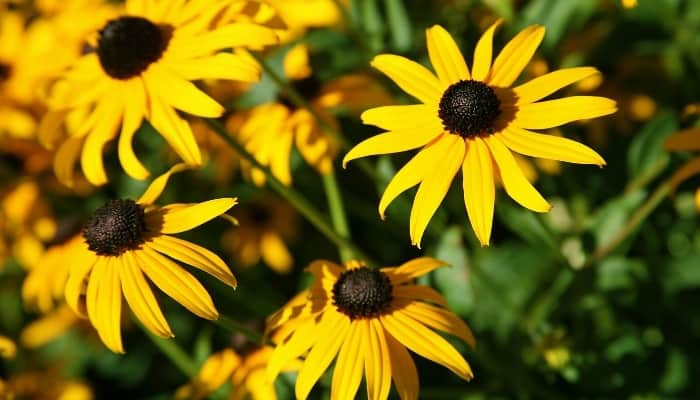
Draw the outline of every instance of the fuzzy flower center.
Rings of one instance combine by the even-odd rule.
[[[439,106],[439,116],[443,123],[444,128],[451,133],[467,138],[486,133],[492,133],[494,121],[500,114],[500,101],[493,89],[482,82],[473,80],[462,80],[449,86],[442,96]]]
[[[159,60],[169,43],[172,33],[172,27],[157,25],[147,19],[141,17],[125,16],[117,19],[110,20],[99,33],[99,38],[97,52],[101,66],[108,75],[116,79],[128,79],[138,75],[142,72],[152,63]]]
[[[392,285],[390,280],[386,274],[378,270],[363,267],[347,271],[342,274],[334,285],[332,291],[334,304],[340,312],[346,315],[352,320],[359,318],[368,318],[375,317],[387,310],[392,300]]]
[[[11,66],[7,64],[0,62],[0,83],[9,79],[11,72]]]
[[[83,234],[90,250],[99,255],[110,256],[117,256],[128,250],[137,249],[145,240],[144,238],[147,230],[144,209],[138,204],[132,200],[111,200],[96,210],[84,229]]]

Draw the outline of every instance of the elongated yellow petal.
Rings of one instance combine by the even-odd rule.
[[[162,224],[160,232],[166,234],[171,234],[178,233],[190,230],[224,213],[236,204],[236,198],[221,198],[207,201],[193,205],[186,206],[176,205],[166,206],[159,210],[162,214]]]
[[[700,157],[696,157],[685,164],[675,172],[672,176],[670,183],[670,189],[673,194],[679,185],[687,179],[695,175],[700,174]]]
[[[144,118],[144,111],[147,107],[145,90],[141,79],[132,79],[125,82],[123,91],[125,99],[124,104],[124,116],[118,142],[118,154],[120,162],[126,173],[135,179],[143,180],[147,178],[150,174],[148,170],[143,166],[134,153],[132,142],[134,135],[141,125]]]
[[[318,330],[318,326],[313,318],[308,318],[303,324],[299,326],[290,339],[282,343],[278,343],[274,351],[267,364],[266,375],[269,381],[273,382],[284,367],[291,361],[297,358],[306,352],[321,336],[317,334]]]
[[[532,132],[514,127],[508,127],[503,131],[495,134],[508,148],[518,153],[529,156],[573,163],[586,164],[593,164],[601,166],[606,164],[604,159],[596,152],[587,146],[572,140],[552,135],[542,134]]]
[[[440,140],[447,142],[447,151],[443,153],[441,158],[433,161],[434,165],[429,174],[425,176],[418,190],[411,210],[410,221],[410,235],[412,244],[420,248],[421,239],[429,221],[435,212],[447,193],[454,177],[462,164],[465,152],[465,144],[463,139],[456,135],[447,134]]]
[[[418,399],[419,387],[419,379],[413,359],[402,343],[401,343],[389,333],[385,335],[391,363],[391,372],[396,388],[398,394],[401,400],[414,400]]]
[[[456,43],[449,33],[443,27],[435,25],[426,30],[427,44],[430,60],[439,78],[443,84],[448,86],[461,80],[470,80],[470,75],[466,63]]]
[[[373,136],[361,142],[352,148],[345,156],[343,160],[343,168],[349,161],[367,156],[393,153],[407,151],[423,146],[440,134],[442,130],[429,129],[431,130],[414,129],[403,131],[392,131]]]
[[[424,301],[433,303],[443,307],[449,307],[444,297],[438,292],[436,290],[426,286],[418,285],[403,284],[403,285],[393,287],[392,296],[398,300],[403,299],[415,301]]]
[[[513,90],[517,98],[516,103],[518,105],[528,104],[541,99],[551,94],[564,87],[599,73],[597,69],[590,67],[576,67],[563,69],[551,72],[533,79],[525,83],[514,88]]]
[[[372,61],[371,65],[386,75],[396,83],[402,90],[426,104],[437,104],[439,101],[446,86],[438,81],[438,80],[431,72],[421,65],[404,57],[394,55],[385,54],[376,56]]]
[[[503,184],[505,190],[511,198],[523,206],[531,210],[538,212],[547,212],[552,208],[549,204],[539,193],[526,178],[510,152],[497,137],[491,136],[485,140],[493,157],[496,162]]]
[[[95,264],[104,262],[104,257],[98,257],[86,248],[82,251],[75,253],[75,260],[73,260],[70,269],[69,277],[66,283],[65,290],[65,294],[66,302],[75,313],[83,317],[87,316],[81,300],[84,293],[83,291],[85,279],[92,270]]]
[[[700,128],[690,128],[692,129],[682,130],[674,134],[667,138],[664,144],[664,148],[667,150],[688,151],[695,151],[700,150]]]
[[[253,82],[259,80],[260,76],[260,66],[246,57],[229,53],[218,53],[211,56],[194,59],[186,59],[167,64],[171,69],[188,81],[210,79],[224,79],[237,80],[247,82]]]
[[[385,219],[385,211],[389,204],[398,196],[405,191],[421,182],[426,173],[440,156],[444,152],[445,142],[440,138],[429,144],[420,151],[396,173],[387,186],[383,193],[378,206],[378,210],[381,218]]]
[[[118,99],[104,99],[97,105],[95,125],[92,130],[87,136],[84,143],[81,154],[81,166],[87,180],[94,185],[104,185],[108,180],[104,167],[102,151],[106,143],[116,136],[116,131],[123,115],[123,106]]]
[[[187,164],[179,163],[170,168],[170,169],[153,180],[146,190],[138,200],[137,203],[141,205],[146,206],[153,204],[162,193],[166,186],[168,181],[172,174],[180,172],[190,168]]]
[[[394,286],[415,279],[436,269],[448,265],[444,262],[430,257],[420,257],[411,260],[395,268],[382,268],[381,271],[387,274]]]
[[[195,267],[211,275],[235,289],[238,282],[222,259],[207,249],[190,242],[174,237],[166,235],[161,235],[153,238],[151,242],[146,243],[146,245],[163,254],[182,262]]]
[[[148,248],[144,248],[141,250],[134,252],[139,266],[144,273],[152,280],[155,285],[169,296],[189,310],[193,313],[203,318],[211,320],[217,319],[219,315],[210,296],[206,290],[197,279],[182,268],[167,258]]]
[[[264,262],[274,270],[279,273],[288,273],[292,267],[293,259],[283,240],[277,232],[269,231],[263,233],[260,240],[261,254]]]
[[[72,187],[74,183],[74,174],[75,166],[81,151],[83,144],[83,138],[73,137],[69,138],[61,144],[56,153],[53,160],[53,166],[54,172],[58,180],[63,184],[69,187]]]
[[[593,96],[572,96],[563,98],[527,104],[520,106],[515,115],[515,120],[511,123],[515,126],[527,129],[546,129],[556,127],[571,122],[581,120],[594,118],[611,114],[617,111],[616,102],[608,98]]]
[[[514,82],[531,59],[544,36],[545,32],[545,28],[538,25],[533,25],[518,33],[501,51],[494,62],[490,77],[487,83],[494,86],[503,87],[508,87]]]
[[[391,314],[381,316],[380,318],[382,323],[389,333],[401,343],[417,354],[421,356],[444,366],[463,379],[470,380],[473,376],[472,370],[465,360],[453,346],[439,335],[409,317],[402,311],[396,311]]]
[[[476,341],[470,328],[459,317],[447,310],[442,308],[433,306],[422,302],[414,302],[407,303],[403,309],[404,314],[427,326],[455,336],[461,339],[473,348],[476,346]]]
[[[153,64],[147,71],[148,76],[146,79],[152,83],[152,88],[157,91],[159,97],[166,101],[170,106],[193,115],[212,118],[218,117],[224,112],[224,108],[218,103],[198,88],[192,83],[178,75],[167,67],[157,64]]]
[[[121,337],[120,327],[122,298],[118,272],[118,268],[121,268],[121,260],[115,257],[104,257],[104,262],[96,263],[91,274],[87,289],[87,309],[90,320],[96,329],[103,343],[111,350],[116,353],[124,353]]]
[[[141,323],[153,333],[163,338],[170,338],[175,336],[172,331],[160,308],[156,299],[149,285],[138,266],[134,257],[130,252],[126,252],[121,256],[123,260],[120,270],[120,275],[123,292],[127,302],[134,313]]]
[[[489,244],[492,228],[495,200],[495,189],[493,163],[491,156],[483,140],[478,137],[467,141],[468,145],[467,152],[462,166],[463,178],[463,196],[468,216],[476,236],[483,247]]]
[[[319,338],[309,353],[298,375],[295,387],[295,393],[298,400],[305,400],[310,392],[313,386],[328,367],[331,362],[336,356],[341,345],[345,341],[350,329],[350,323],[347,317],[342,314],[335,312],[328,312],[326,318],[322,324],[318,325],[316,334]]]
[[[434,128],[442,132],[442,122],[438,116],[438,110],[436,105],[416,104],[412,105],[384,106],[373,108],[365,111],[361,114],[361,118],[364,124],[373,125],[386,130],[402,131],[419,128],[424,129],[430,129]]]
[[[365,371],[367,387],[367,398],[370,400],[385,400],[388,396],[391,384],[391,377],[392,371],[389,350],[386,340],[383,327],[379,321],[375,319],[369,319],[367,323],[365,358]],[[403,368],[403,366],[398,366],[395,368]]]
[[[199,35],[183,38],[173,38],[169,46],[166,57],[172,54],[173,61],[179,61],[180,58],[189,59],[206,56],[219,50],[229,48],[244,47],[254,50],[258,50],[270,45],[278,44],[278,38],[276,33],[272,29],[252,23],[233,23],[218,27],[214,30]],[[168,62],[172,61],[169,57]]]
[[[474,51],[474,55],[472,71],[472,79],[479,81],[485,81],[487,78],[491,68],[493,43],[493,39],[496,29],[500,26],[503,21],[502,19],[498,19],[484,32],[478,41]]]
[[[339,400],[354,400],[362,378],[365,352],[367,352],[366,345],[366,337],[368,333],[368,320],[356,320],[350,324],[348,333],[340,348],[332,379],[331,388],[331,398]]]

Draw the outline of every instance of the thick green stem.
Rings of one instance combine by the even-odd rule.
[[[332,222],[335,230],[338,234],[350,240],[350,233],[343,204],[342,199],[334,173],[334,172],[322,175],[322,177]],[[343,246],[339,246],[339,252],[342,261],[347,261],[353,259],[355,256],[351,248]]]
[[[155,335],[146,328],[142,326],[143,330],[155,345],[160,349],[162,353],[172,361],[174,365],[178,367],[188,378],[192,379],[197,375],[198,369],[195,362],[192,359],[177,343],[174,339],[164,339]]]
[[[220,137],[254,167],[265,173],[266,181],[269,186],[293,205],[310,223],[332,242],[338,246],[348,248],[356,255],[370,262],[367,256],[361,250],[345,237],[337,233],[323,215],[317,211],[309,201],[292,188],[286,186],[275,177],[267,167],[263,165],[251,154],[246,150],[244,146],[234,139],[220,122],[210,119],[205,120],[214,131]]]

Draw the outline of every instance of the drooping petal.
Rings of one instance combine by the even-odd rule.
[[[387,274],[394,286],[398,285],[417,278],[430,272],[438,268],[444,267],[448,263],[429,257],[420,257],[411,260],[395,268],[382,268],[381,271]]]
[[[388,396],[391,384],[392,368],[389,350],[383,328],[380,322],[374,318],[367,321],[367,336],[365,354],[365,371],[367,387],[367,398],[370,400],[385,400]],[[402,368],[405,366],[401,365],[394,368]]]
[[[208,55],[222,49],[242,47],[255,50],[260,49],[266,46],[277,44],[278,40],[277,34],[271,29],[254,23],[233,23],[218,27],[214,30],[199,35],[182,38],[174,38],[169,45],[167,57],[169,62],[176,62],[180,59],[189,59]]]
[[[384,315],[380,317],[382,323],[387,330],[394,338],[414,352],[426,358],[442,365],[449,369],[463,379],[470,380],[473,376],[472,371],[468,364],[465,360],[453,346],[442,337],[406,315],[401,311],[396,311],[391,314]]]
[[[172,167],[167,171],[153,180],[146,190],[138,200],[137,203],[141,205],[146,206],[153,204],[162,193],[166,186],[168,181],[172,174],[181,172],[191,167],[183,163],[178,163]]]
[[[179,233],[190,230],[224,213],[236,204],[236,198],[220,198],[192,205],[184,206],[176,204],[163,207],[159,211],[162,216],[162,225],[160,229],[160,233],[169,234]]]
[[[435,163],[430,173],[425,176],[418,190],[411,210],[410,221],[410,235],[412,244],[420,248],[421,239],[429,221],[446,195],[454,177],[462,164],[464,158],[465,148],[465,144],[463,139],[457,135],[447,134],[441,141],[447,142],[447,151],[443,153],[440,161]]]
[[[504,131],[496,133],[495,136],[502,141],[505,146],[514,151],[521,154],[534,157],[556,160],[565,162],[583,164],[593,164],[601,166],[606,164],[604,159],[596,152],[587,146],[575,141],[557,136],[537,133],[514,127],[508,127]]]
[[[470,75],[466,63],[457,45],[451,35],[442,27],[438,25],[435,25],[426,30],[427,44],[430,60],[439,78],[443,84],[448,86],[461,80],[470,80]]]
[[[491,136],[485,140],[493,157],[496,162],[506,193],[517,202],[528,209],[538,212],[548,212],[551,208],[550,204],[546,201],[527,179],[518,165],[510,152],[501,142],[498,138]]]
[[[468,145],[467,152],[462,166],[463,178],[463,197],[468,216],[476,236],[483,247],[489,244],[492,229],[495,199],[495,187],[493,165],[492,159],[488,149],[482,139],[475,138],[467,141]]]
[[[75,260],[73,260],[70,269],[69,277],[66,283],[65,290],[65,294],[66,302],[75,313],[86,318],[86,311],[83,307],[81,299],[84,294],[84,282],[96,263],[100,263],[104,262],[104,258],[95,256],[95,254],[86,249],[75,253]]]
[[[198,88],[192,83],[178,75],[167,67],[156,63],[150,66],[146,72],[147,80],[158,95],[162,99],[172,107],[190,114],[203,117],[214,118],[218,117],[224,112],[224,108],[217,102]]]
[[[371,65],[382,72],[395,82],[402,90],[426,104],[437,104],[439,101],[446,86],[440,82],[431,72],[421,65],[404,57],[386,54],[376,56],[372,61]]]
[[[88,314],[101,339],[108,348],[116,353],[124,353],[120,329],[122,300],[121,287],[119,276],[119,270],[122,266],[122,260],[118,257],[106,257],[106,261],[95,266],[91,275],[87,290],[87,298]]]
[[[557,70],[535,78],[525,83],[514,88],[513,91],[517,98],[516,105],[522,105],[534,102],[543,98],[551,94],[564,87],[599,73],[597,69],[590,67],[577,67],[573,68],[568,68]]]
[[[700,129],[696,128],[691,128],[686,130],[682,130],[668,137],[664,143],[664,147],[666,150],[685,151],[696,151],[700,150]]]
[[[367,352],[366,345],[368,330],[368,320],[358,320],[351,323],[347,335],[340,348],[332,379],[331,388],[331,398],[339,400],[354,400],[362,378],[364,357]]]
[[[82,148],[84,139],[77,137],[70,137],[60,145],[53,159],[53,170],[58,180],[63,184],[69,187],[72,187],[74,183],[74,174],[75,166]]]
[[[556,127],[571,122],[581,120],[594,118],[611,114],[617,111],[616,102],[608,98],[593,96],[572,96],[563,98],[532,103],[519,106],[515,114],[515,120],[511,123],[515,126],[527,129],[546,129]]]
[[[364,124],[372,125],[390,131],[402,131],[419,128],[424,129],[433,129],[442,131],[442,122],[438,116],[438,111],[436,105],[417,104],[413,105],[400,105],[376,107],[365,111],[361,114],[361,118]]]
[[[233,288],[236,288],[237,282],[234,276],[221,258],[207,249],[185,240],[166,235],[161,235],[153,238],[151,242],[147,242],[146,245],[163,254],[182,262],[195,267],[213,276],[219,280]]]
[[[404,314],[429,327],[455,336],[461,339],[473,348],[476,346],[476,341],[470,328],[461,319],[451,312],[443,308],[437,307],[421,302],[414,301],[406,304],[402,309]]]
[[[189,81],[211,79],[221,79],[238,80],[248,82],[252,82],[257,81],[260,77],[260,66],[246,57],[229,53],[218,53],[214,55],[195,59],[187,59],[168,64],[168,66],[185,79]]]
[[[170,338],[175,336],[172,331],[160,308],[151,288],[139,268],[133,255],[129,252],[125,252],[121,257],[123,261],[120,267],[120,275],[123,292],[127,302],[134,313],[141,323],[153,333],[163,338]]]
[[[493,41],[494,33],[504,20],[498,19],[483,33],[476,45],[474,52],[474,56],[472,70],[472,79],[479,81],[485,81],[487,78],[491,68]]]
[[[443,295],[429,287],[421,285],[416,285],[404,284],[402,285],[394,286],[392,293],[393,297],[399,300],[401,299],[430,302],[443,307],[449,307]]]
[[[132,79],[123,83],[125,87],[123,91],[125,97],[124,102],[124,115],[121,130],[118,141],[118,154],[121,165],[128,174],[135,179],[143,180],[147,178],[150,174],[136,156],[134,152],[132,143],[134,135],[141,125],[144,118],[144,111],[147,107],[145,90],[141,79]]]
[[[390,332],[385,335],[391,363],[391,371],[398,395],[403,400],[414,400],[418,399],[419,389],[419,379],[414,361],[411,356],[402,343],[393,337]]]
[[[345,156],[343,160],[343,168],[349,161],[368,156],[401,152],[414,149],[425,145],[441,133],[441,129],[430,129],[424,130],[419,128],[402,131],[393,131],[387,132],[373,136],[361,142],[352,148]]]
[[[494,86],[501,87],[508,87],[514,82],[531,59],[542,40],[545,33],[545,28],[538,25],[534,25],[524,29],[520,32],[504,47],[495,60],[492,69],[491,74],[487,83]]]
[[[316,334],[323,323],[317,324],[313,318],[308,318],[304,323],[300,325],[290,338],[286,341],[278,344],[268,362],[266,371],[266,375],[269,381],[273,382],[285,365],[305,353],[321,336]]]
[[[87,136],[83,145],[81,156],[81,166],[87,180],[92,184],[98,186],[107,183],[108,179],[104,167],[102,151],[106,143],[112,139],[115,135],[123,114],[123,105],[119,99],[104,99],[98,104],[95,113],[95,124]]]

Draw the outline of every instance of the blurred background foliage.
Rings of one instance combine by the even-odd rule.
[[[452,266],[435,272],[424,282],[438,288],[447,298],[452,310],[464,318],[474,331],[479,345],[474,351],[461,347],[477,376],[468,384],[420,359],[421,399],[571,398],[620,398],[631,399],[700,398],[700,231],[692,194],[699,181],[691,180],[670,197],[665,181],[690,155],[664,152],[663,140],[678,129],[696,125],[699,119],[688,106],[700,99],[700,1],[640,0],[637,7],[628,9],[615,0],[484,0],[353,0],[347,11],[348,24],[342,28],[312,30],[299,40],[310,44],[312,71],[323,83],[351,72],[366,71],[379,79],[401,104],[413,101],[368,66],[373,55],[384,52],[398,53],[427,64],[424,29],[441,23],[457,40],[469,62],[478,36],[498,16],[507,20],[496,39],[496,49],[526,25],[537,23],[547,27],[545,40],[524,79],[567,66],[592,65],[603,71],[603,81],[585,82],[569,91],[605,95],[619,102],[620,112],[602,120],[563,127],[561,133],[598,149],[609,164],[603,169],[577,165],[533,166],[538,188],[555,206],[549,215],[537,215],[516,205],[504,195],[498,197],[492,246],[480,248],[469,226],[459,190],[454,187],[429,226],[422,251],[410,246],[407,226],[412,194],[403,195],[390,208],[385,222],[377,218],[376,203],[387,182],[408,155],[371,159],[376,172],[373,180],[353,165],[337,172],[355,243],[382,265],[395,265],[423,253],[448,261]],[[187,378],[133,325],[125,329],[126,356],[114,355],[104,348],[87,325],[77,325],[68,333],[35,353],[20,353],[14,361],[0,363],[0,374],[9,374],[31,364],[58,365],[66,374],[87,380],[98,398],[167,399]],[[261,266],[241,270],[232,254],[226,255],[241,283],[234,296],[205,274],[197,274],[210,291],[221,313],[260,331],[264,319],[309,281],[302,269],[313,259],[339,259],[335,247],[304,220],[289,246],[295,262],[290,275],[281,275]],[[245,340],[234,331],[200,320],[162,298],[178,342],[198,364],[214,351]],[[238,178],[224,185],[217,181],[211,163],[204,170],[174,176],[162,202],[187,202],[227,195],[238,196],[242,204],[252,203],[267,191]],[[136,197],[147,185],[115,172],[116,182],[84,198],[50,190],[46,197],[58,216],[83,218],[110,197]],[[24,272],[10,260],[0,274],[0,332],[15,338],[34,316],[23,310],[19,290]],[[293,161],[294,186],[320,210],[327,210],[320,177],[295,154]],[[163,143],[157,134],[137,134],[136,151],[154,171],[162,171],[173,162],[162,154]],[[230,223],[220,220],[183,235],[223,255],[221,239]],[[348,113],[338,109],[342,132],[353,144],[377,132]],[[275,84],[267,77],[234,104],[239,109],[276,97]],[[282,399],[292,397],[292,382],[281,378],[277,385]],[[267,54],[279,69],[286,47]],[[12,160],[3,157],[3,172],[12,171]],[[113,151],[107,165],[119,172]],[[226,386],[211,397],[227,398]],[[315,389],[314,398],[325,398],[322,390]]]

